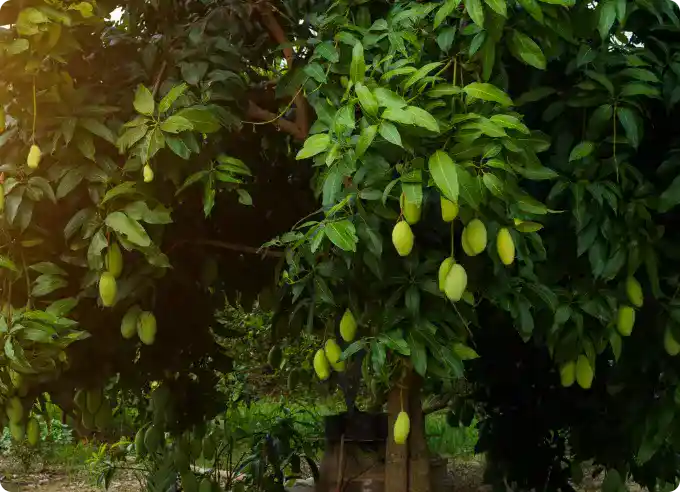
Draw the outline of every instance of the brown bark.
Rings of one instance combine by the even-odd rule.
[[[409,400],[408,395],[408,389],[402,389],[396,386],[389,392],[387,405],[388,417],[388,439],[386,447],[385,468],[385,491],[394,492],[408,492],[409,481],[408,478],[408,447],[410,443],[410,437],[405,445],[396,444],[394,440],[394,424],[399,413],[402,409],[407,412],[409,411],[408,404]]]
[[[422,383],[422,378],[414,373],[409,379],[409,407],[411,426],[409,441],[409,492],[430,492],[430,465],[428,448],[426,439],[425,424],[425,417],[423,412],[421,391]]]

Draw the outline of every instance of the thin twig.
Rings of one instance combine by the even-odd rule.
[[[160,85],[161,79],[167,67],[167,62],[165,59],[162,63],[155,80],[152,92],[154,99],[156,95]]]
[[[262,255],[264,257],[283,257],[285,256],[284,252],[258,248],[250,246],[243,245],[214,240],[187,240],[176,243],[173,247],[185,244],[211,246],[243,253]]]

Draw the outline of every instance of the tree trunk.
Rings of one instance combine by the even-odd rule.
[[[408,471],[408,447],[410,439],[405,445],[399,445],[395,443],[393,434],[394,432],[394,424],[399,413],[402,409],[408,413],[408,389],[401,389],[395,386],[389,393],[387,406],[388,416],[388,440],[386,446],[385,469],[385,491],[394,492],[408,492],[409,488]]]
[[[425,430],[425,418],[423,413],[421,389],[422,383],[422,378],[414,373],[409,379],[409,407],[411,427],[409,439],[409,492],[430,492],[430,462]]]

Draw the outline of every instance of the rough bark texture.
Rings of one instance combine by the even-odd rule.
[[[395,421],[399,413],[402,409],[402,400],[403,402],[403,410],[408,412],[408,390],[399,388],[395,386],[391,391],[388,397],[388,438],[386,447],[385,468],[385,491],[394,492],[408,492],[409,481],[408,476],[408,447],[410,440],[404,445],[399,445],[395,443],[393,434]]]
[[[425,426],[421,392],[422,380],[420,376],[414,374],[410,379],[409,390],[409,408],[411,427],[408,444],[409,452],[409,492],[430,492],[430,465],[429,456],[425,432]]]

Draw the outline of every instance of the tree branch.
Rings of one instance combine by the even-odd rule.
[[[296,123],[281,117],[260,107],[252,101],[249,101],[246,116],[250,119],[265,122],[271,121],[278,129],[291,135],[298,140],[304,140],[307,135],[307,131],[303,131]]]
[[[284,252],[278,251],[231,243],[215,240],[197,239],[199,240],[185,240],[174,244],[170,249],[174,249],[174,247],[184,244],[199,245],[210,246],[229,250],[242,253],[255,254],[261,255],[264,257],[284,257]]]
[[[283,46],[283,53],[287,63],[288,70],[293,70],[294,53],[287,37],[281,25],[275,16],[273,11],[273,7],[268,3],[260,4],[260,12],[263,23],[270,36],[274,41]],[[307,101],[301,91],[294,97],[295,111],[295,125],[299,130],[294,134],[289,131],[294,137],[300,140],[304,140],[308,134],[309,128],[309,118]],[[280,129],[284,129],[283,125],[280,125]]]

